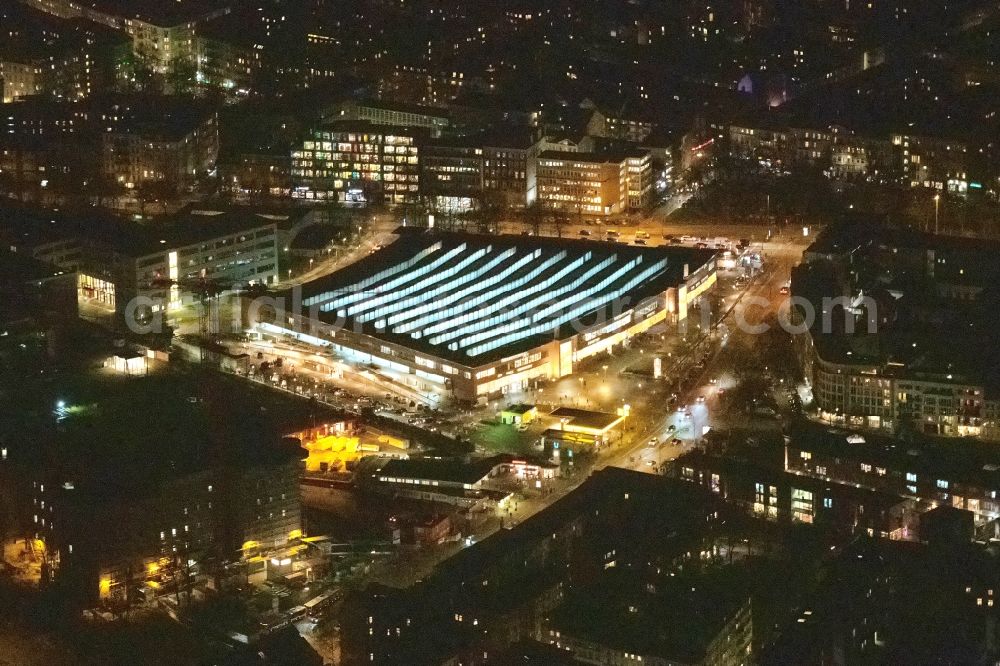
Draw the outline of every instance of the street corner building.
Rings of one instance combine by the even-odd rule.
[[[278,296],[266,307],[259,307],[251,322],[263,337],[289,338],[328,350],[345,362],[364,367],[366,374],[386,384],[403,384],[433,397],[447,395],[469,402],[527,389],[535,379],[550,379],[572,374],[576,364],[663,323],[674,323],[686,318],[689,305],[716,283],[716,259],[713,251],[670,247],[633,247],[619,244],[525,236],[487,236],[403,228],[397,241],[348,267]]]

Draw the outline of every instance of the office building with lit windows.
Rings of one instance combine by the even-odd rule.
[[[484,163],[482,147],[476,141],[456,140],[438,140],[429,143],[423,147],[420,157],[421,161],[421,191],[437,211],[458,212],[470,210],[483,193],[483,177]]]
[[[313,131],[300,147],[292,151],[291,173],[293,184],[292,196],[297,199],[356,203],[375,202],[393,204],[409,203],[418,199],[420,175],[418,140],[419,130],[375,125],[365,122],[346,121],[334,123]]]
[[[607,216],[645,208],[650,201],[652,190],[652,173],[650,155],[644,151],[632,151],[625,153],[604,153],[545,151],[537,156],[534,169],[537,200],[546,208],[567,214],[585,216]]]
[[[626,182],[627,178],[625,164],[608,156],[589,153],[567,153],[547,151],[540,154],[537,161],[537,199],[546,208],[569,214],[589,216],[615,215],[624,211],[627,200]]]
[[[450,394],[467,401],[526,390],[533,380],[569,376],[580,361],[624,342],[658,324],[686,318],[688,305],[716,282],[715,259],[712,251],[671,247],[640,247],[572,240],[516,236],[488,236],[401,229],[398,241],[343,270],[304,285],[300,294],[285,294],[273,311],[262,311],[255,325],[258,333],[270,337],[290,336],[326,349],[345,361],[376,369],[369,374],[388,385],[406,386],[430,397]]]
[[[483,190],[485,195],[498,198],[513,208],[521,208],[533,202],[536,196],[533,169],[534,163],[533,158],[538,154],[541,143],[536,141],[526,133],[508,132],[499,132],[485,138],[483,144]]]

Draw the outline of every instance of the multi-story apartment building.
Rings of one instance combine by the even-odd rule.
[[[33,9],[25,4],[11,3],[0,10],[0,22],[4,27],[4,41],[0,48],[0,77],[3,81],[3,101],[7,102],[37,94],[50,95],[56,99],[79,100],[98,93],[110,93],[123,79],[123,66],[131,53],[131,40],[123,33],[84,18],[63,19]]]
[[[196,78],[198,82],[227,91],[249,90],[255,78],[262,70],[267,36],[258,29],[251,28],[253,18],[240,15],[227,15],[198,24],[196,31],[195,48]]]
[[[795,475],[812,477],[819,482],[834,482],[849,487],[867,489],[913,499],[929,504],[942,504],[972,512],[977,526],[995,520],[1000,516],[1000,458],[991,445],[957,447],[951,442],[937,443],[912,439],[904,449],[891,435],[871,433],[860,435],[829,428],[824,424],[801,422],[793,425],[786,440],[784,462],[785,470]]]
[[[380,126],[365,122],[345,121],[332,124],[311,132],[300,148],[293,150],[291,172],[293,184],[293,197],[306,200],[326,200],[350,203],[375,202],[399,204],[415,201],[419,198],[420,170],[418,139],[420,132],[404,128]]]
[[[846,180],[867,177],[888,181],[896,178],[901,173],[899,156],[889,139],[861,136],[837,126],[825,128],[799,127],[764,122],[745,124],[734,124],[729,127],[730,149],[734,154],[776,166],[810,165],[823,169],[832,177]]]
[[[0,56],[0,91],[3,103],[8,103],[23,97],[34,95],[41,92],[42,67],[34,61],[22,62],[10,54]]]
[[[806,263],[793,271],[793,292],[803,297],[815,312],[809,333],[798,338],[818,417],[833,423],[895,432],[910,431],[934,435],[994,439],[1000,437],[1000,401],[991,378],[997,360],[991,349],[976,350],[967,344],[990,327],[989,313],[995,306],[987,286],[996,280],[995,245],[876,227],[848,223],[825,231],[805,254]],[[883,269],[876,281],[857,281],[857,276],[873,264]],[[952,331],[951,344],[942,341],[934,333],[944,325]],[[840,281],[835,276],[853,275],[851,279]]]
[[[219,153],[218,119],[216,112],[196,105],[177,103],[165,111],[154,112],[152,108],[123,107],[116,105],[102,112],[101,120],[110,120],[112,127],[101,136],[101,162],[106,175],[130,189],[151,182],[166,182],[177,188],[191,184],[214,167]],[[122,121],[115,121],[120,112]]]
[[[15,467],[20,473],[2,478],[22,499],[17,514],[45,557],[42,580],[57,580],[75,593],[67,598],[81,603],[136,604],[140,595],[187,591],[213,573],[225,577],[226,568],[288,544],[302,535],[299,483],[303,456],[298,440],[272,435],[274,428],[249,402],[238,398],[230,408],[260,428],[259,434],[221,435],[211,425],[213,418],[203,402],[182,400],[167,410],[152,396],[101,395],[89,406],[90,418],[100,423],[127,421],[114,445],[129,446],[129,456],[104,455],[95,457],[77,447],[39,446],[35,455],[11,448],[1,464]],[[83,435],[75,418],[67,415],[54,441],[73,442]],[[151,390],[158,396],[172,385],[168,379]],[[220,446],[232,447],[230,453],[211,451]],[[173,451],[169,456],[158,455],[155,449]],[[170,423],[171,414],[185,424]],[[181,462],[170,457],[182,451]]]
[[[995,195],[997,172],[993,138],[996,134],[998,119],[989,101],[997,96],[996,80],[969,74],[967,65],[928,55],[904,62],[882,61],[880,55],[865,52],[860,71],[849,72],[851,76],[830,78],[825,86],[804,92],[796,100],[730,125],[728,135],[731,152],[779,169],[806,164],[824,171],[829,177],[896,184],[964,194],[978,191]]]
[[[57,98],[75,101],[86,99],[93,95],[112,93],[124,77],[124,66],[130,54],[130,43],[126,36],[117,31],[84,19],[79,19],[68,22],[57,45],[41,62],[43,70],[42,83],[43,91]]]
[[[722,456],[717,452],[692,451],[677,458],[670,464],[668,473],[677,478],[706,488],[752,516],[772,522],[815,525],[843,534],[866,534],[878,537],[901,537],[905,528],[915,526],[918,507],[893,493],[831,479],[814,478],[790,466],[782,468],[784,452],[777,442],[754,447],[737,446]]]
[[[178,61],[194,62],[197,54],[196,41],[196,26],[201,22],[210,20],[230,12],[229,6],[198,0],[191,2],[165,3],[148,0],[132,3],[123,3],[112,0],[30,0],[28,5],[62,18],[84,18],[124,32],[131,37],[134,54],[142,58],[158,72],[165,73]]]
[[[219,137],[218,116],[213,112],[181,113],[167,117],[160,123],[148,123],[142,118],[101,135],[102,160],[105,174],[130,189],[151,182],[166,182],[178,188],[190,184],[212,169],[219,154]]]
[[[569,590],[598,597],[622,579],[614,574],[627,571],[650,597],[654,596],[641,572],[652,568],[672,582],[675,564],[683,563],[684,573],[698,565],[686,559],[693,548],[707,547],[709,531],[718,528],[730,511],[700,489],[656,476],[609,467],[593,474],[569,495],[519,525],[476,543],[436,568],[431,575],[408,589],[370,587],[345,604],[343,650],[345,661],[379,664],[458,662],[480,666],[493,662],[510,644],[532,639],[560,646],[559,654],[588,663],[631,664],[704,663],[737,664],[726,659],[685,661],[659,654],[660,641],[649,641],[648,634],[637,628],[636,613],[648,612],[651,623],[663,606],[652,603],[630,612],[627,602],[595,606],[590,624],[613,624],[626,614],[631,635],[614,641],[561,642],[557,627],[546,624],[558,614],[576,611]],[[746,650],[751,623],[747,613],[737,612],[740,602],[733,609],[710,606],[724,620],[699,646],[715,658],[731,654],[727,647]],[[658,580],[655,585],[669,600],[671,588]],[[738,617],[739,629],[725,620]],[[549,657],[537,663],[562,663]],[[734,631],[720,631],[723,625],[733,626]],[[717,634],[724,638],[718,643],[711,641]],[[637,529],[647,538],[635,538]]]
[[[25,100],[0,107],[4,132],[0,136],[0,163],[19,177],[18,187],[21,191],[60,186],[74,180],[83,190],[83,183],[101,174],[127,188],[136,188],[148,182],[162,181],[179,188],[192,183],[214,167],[219,151],[217,115],[211,106],[174,98],[139,98],[112,96],[90,98],[75,104],[65,100],[37,99]]]
[[[891,142],[901,154],[902,176],[905,183],[913,187],[926,187],[949,192],[964,193],[968,191],[970,176],[969,148],[965,142],[951,138],[899,133],[891,135]]]

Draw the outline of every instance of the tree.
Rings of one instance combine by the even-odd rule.
[[[733,374],[740,381],[760,374],[763,364],[757,348],[744,340],[737,337],[732,339],[727,345],[726,354]]]
[[[537,199],[526,207],[523,213],[523,218],[525,222],[531,229],[533,235],[539,236],[541,232],[541,226],[545,221],[547,216],[547,212],[541,203]]]
[[[156,88],[157,78],[153,69],[150,65],[151,58],[141,53],[134,53],[122,62],[121,79],[123,88],[129,92],[154,92]]]
[[[195,65],[190,59],[182,58],[174,58],[166,75],[166,82],[171,92],[176,95],[188,95],[195,89],[197,69]]]
[[[94,198],[99,206],[105,206],[108,200],[111,199],[113,203],[112,207],[115,207],[119,198],[125,194],[125,186],[113,177],[105,173],[101,173],[86,181],[85,186],[89,196]]]
[[[177,194],[177,184],[170,180],[149,180],[141,183],[138,187],[136,193],[139,199],[142,213],[144,216],[146,203],[153,201],[159,201],[162,207],[163,213],[167,213],[167,206],[169,199]]]
[[[760,344],[763,349],[763,360],[767,368],[771,370],[776,377],[793,382],[801,378],[801,368],[795,351],[794,338],[780,326],[774,316],[766,322],[769,326],[768,330],[761,336]]]
[[[7,195],[17,193],[20,197],[20,189],[18,186],[17,177],[10,171],[0,170],[0,193]]]
[[[428,211],[425,205],[419,202],[411,201],[401,205],[399,209],[401,223],[405,223],[409,226],[416,226],[417,220],[426,220]]]
[[[473,215],[478,232],[485,234],[496,234],[500,232],[501,225],[508,212],[508,207],[505,199],[499,193],[488,192],[485,193]]]
[[[569,220],[566,215],[559,213],[555,213],[550,219],[552,225],[557,237],[562,239],[563,230],[566,225],[569,224]]]
[[[79,175],[68,169],[53,171],[48,175],[46,187],[53,196],[59,198],[66,207],[79,207],[86,198],[86,191],[83,181]]]

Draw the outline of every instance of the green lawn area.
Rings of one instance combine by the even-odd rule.
[[[489,425],[482,425],[472,436],[473,443],[484,448],[491,454],[504,453],[522,454],[530,451],[530,441],[536,436],[529,432],[521,433],[516,430],[514,426],[496,423]]]

